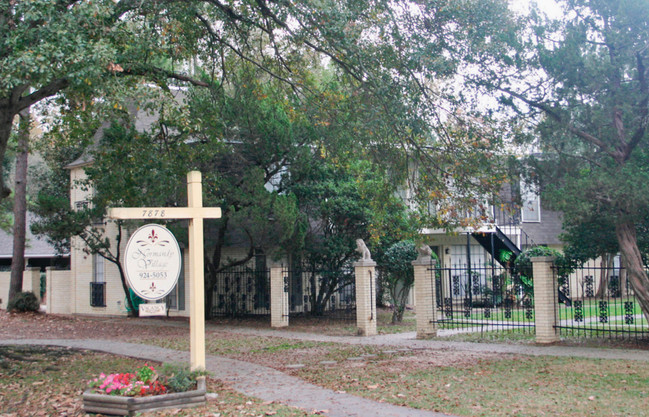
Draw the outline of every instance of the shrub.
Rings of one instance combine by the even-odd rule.
[[[205,376],[207,372],[201,371],[191,371],[188,365],[174,364],[164,363],[160,370],[162,377],[165,381],[165,385],[173,392],[183,392],[191,390],[195,388],[197,380],[200,376]]]
[[[533,295],[533,282],[532,263],[531,259],[534,257],[549,256],[554,257],[554,265],[557,269],[558,276],[560,283],[562,279],[574,270],[573,264],[560,252],[554,249],[543,246],[535,246],[524,251],[519,255],[514,262],[514,269],[522,286],[525,293],[531,296]]]
[[[382,260],[382,267],[385,273],[384,282],[388,290],[388,294],[393,305],[393,311],[392,322],[395,323],[402,321],[408,295],[414,283],[414,275],[413,268],[411,263],[417,258],[417,252],[414,241],[409,240],[406,240],[395,243],[386,250]]]
[[[7,310],[10,311],[26,312],[31,311],[38,311],[40,307],[40,304],[38,299],[33,292],[29,291],[25,292],[20,292],[12,299],[8,301]]]

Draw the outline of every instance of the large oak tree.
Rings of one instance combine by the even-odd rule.
[[[580,217],[586,220],[594,213],[603,212],[611,222],[631,283],[645,315],[649,318],[649,281],[638,244],[638,223],[645,218],[649,204],[649,166],[647,157],[649,149],[649,3],[645,0],[567,0],[559,2],[563,10],[561,17],[551,21],[535,10],[517,30],[510,26],[510,42],[493,46],[490,52],[498,51],[482,59],[482,73],[469,78],[493,92],[499,93],[502,104],[518,113],[516,118],[530,117],[538,121],[536,134],[544,154],[544,167],[554,166],[553,187],[563,188],[564,193],[572,193],[570,199],[575,204],[563,205],[573,223]]]

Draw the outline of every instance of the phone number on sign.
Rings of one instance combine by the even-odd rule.
[[[167,278],[167,272],[141,272],[138,274],[140,279],[158,279]]]

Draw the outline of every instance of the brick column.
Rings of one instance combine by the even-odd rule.
[[[437,336],[436,316],[437,312],[436,306],[435,267],[435,260],[432,260],[430,256],[420,256],[412,263],[414,270],[414,283],[417,339],[423,339]]]
[[[365,336],[377,335],[376,293],[375,269],[376,263],[371,260],[362,260],[354,263],[355,271],[356,305],[357,331],[358,335]]]
[[[559,341],[558,331],[555,327],[558,315],[557,308],[558,310],[557,300],[558,296],[557,289],[557,281],[554,276],[552,266],[554,258],[549,256],[543,257],[535,257],[531,258],[533,266],[534,298],[535,316],[536,338],[536,343],[553,343]]]
[[[270,271],[270,287],[271,321],[271,327],[276,328],[287,327],[289,323],[289,311],[288,288],[288,277],[284,272],[282,267],[272,267]]]

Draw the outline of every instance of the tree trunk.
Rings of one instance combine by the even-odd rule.
[[[627,277],[633,289],[645,317],[649,320],[649,277],[645,271],[641,255],[637,242],[636,229],[634,223],[630,222],[616,224],[616,236],[620,247],[621,253],[627,268]]]
[[[4,158],[7,145],[13,126],[13,122],[16,112],[8,106],[7,107],[0,105],[0,163]],[[4,184],[4,170],[1,162],[0,165],[0,200],[1,200],[9,196],[10,192],[9,188]]]
[[[131,293],[127,284],[126,279],[125,272],[122,267],[120,259],[121,259],[121,253],[120,246],[122,239],[123,230],[121,221],[117,221],[117,226],[118,230],[116,238],[116,256],[112,259],[108,257],[103,257],[112,262],[114,262],[118,269],[123,290],[126,296],[126,301],[128,309],[131,313],[127,314],[131,317],[139,317],[139,310],[135,308],[133,301],[131,297]]]
[[[18,138],[18,151],[16,157],[15,188],[14,203],[13,250],[9,291],[8,300],[12,300],[18,293],[22,291],[23,283],[23,272],[25,268],[25,261],[24,257],[26,226],[26,192],[28,155],[30,128],[30,122],[29,111],[20,112],[20,124]]]
[[[605,253],[600,256],[600,274],[598,282],[597,291],[594,298],[603,298],[606,294],[610,280],[610,275],[613,271],[613,267],[614,255],[609,253]]]
[[[626,264],[623,257],[620,258],[619,281],[619,291],[620,297],[626,297],[628,294],[627,288],[628,289],[627,269]]]
[[[227,214],[224,214],[221,219],[219,226],[215,247],[211,258],[206,256],[205,259],[204,290],[205,308],[204,315],[206,320],[209,320],[213,318],[214,297],[214,287],[217,283],[217,273],[221,264],[222,252],[229,221]]]

